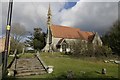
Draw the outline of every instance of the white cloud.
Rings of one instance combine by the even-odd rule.
[[[117,3],[113,2],[81,2],[79,1],[75,6],[70,9],[66,10],[63,10],[62,12],[61,19],[62,23],[60,24],[65,25],[76,27],[78,27],[84,30],[88,30],[93,31],[93,30],[99,32],[103,32],[109,29],[105,29],[111,26],[109,25],[112,25],[113,22],[117,20],[118,16],[118,8]]]
[[[88,30],[92,31],[94,30],[99,32],[106,31],[111,24],[116,20],[117,20],[118,14],[118,8],[117,3],[105,2],[81,2],[81,0],[80,0],[75,6],[69,9],[64,9],[65,2],[54,2],[49,4],[51,4],[52,20],[53,24],[63,25],[75,27],[78,27],[84,30]],[[47,26],[46,24],[47,18],[48,4],[50,3],[46,2],[42,2],[36,3],[38,2],[15,2],[13,8],[13,13],[12,22],[15,23],[20,23],[25,26],[28,31],[32,31],[34,27],[40,27],[44,30],[42,31],[46,31]],[[3,28],[6,24],[6,19],[7,13],[8,3],[2,3],[2,20]]]
[[[66,0],[13,0],[13,2],[69,2]],[[1,2],[9,2],[11,0],[1,0]],[[75,0],[69,0],[72,2],[77,1]]]
[[[15,2],[74,2],[79,1],[79,0],[12,0]],[[120,1],[120,0],[80,0],[82,2],[116,2]],[[1,2],[8,2],[10,0],[1,0]]]
[[[2,33],[2,3],[0,3],[0,36]]]
[[[12,22],[15,23],[20,23],[25,26],[28,31],[32,31],[34,27],[40,27],[45,31],[47,27],[46,28],[47,24],[46,26],[47,16],[48,7],[49,3],[48,2],[38,2],[40,3],[34,2],[35,3],[31,2],[29,3],[27,2],[16,2],[12,5],[14,5],[13,7],[13,11]],[[63,7],[65,3],[64,2],[60,3],[56,2],[54,3],[50,3],[51,4],[51,8],[53,15],[52,13],[53,17],[53,18],[55,21],[53,22],[57,22],[56,18],[57,20],[59,17],[54,18],[56,16],[59,14],[59,10]],[[2,8],[3,12],[2,14],[3,26],[7,25],[6,24],[6,20],[7,14],[8,3],[1,3],[3,4],[2,6],[6,8]]]

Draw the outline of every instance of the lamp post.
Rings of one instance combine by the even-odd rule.
[[[3,55],[4,53],[3,60],[2,73],[2,78],[5,78],[7,70],[7,66],[8,54],[9,50],[8,52],[9,46],[10,33],[11,25],[12,11],[13,4],[13,0],[10,0],[9,3],[8,11],[7,22],[6,32],[5,45],[4,51]]]

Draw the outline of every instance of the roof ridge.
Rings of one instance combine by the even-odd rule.
[[[81,38],[85,40],[88,40],[88,37],[91,35],[93,35],[93,33],[89,31],[82,31],[78,28],[71,27],[58,25],[54,25],[52,24],[51,28],[50,26],[52,33],[52,35],[57,38],[67,38],[76,39]]]
[[[56,25],[52,24],[52,28],[54,26],[67,28],[79,29],[80,31],[80,28],[73,27],[69,26],[60,25]]]

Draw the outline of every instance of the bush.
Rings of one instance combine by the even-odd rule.
[[[35,53],[35,50],[27,50],[29,51],[24,51],[27,53]]]
[[[95,46],[94,50],[93,48],[93,52],[94,56],[93,54],[94,57],[99,57],[103,56],[107,57],[111,55],[112,54],[112,50],[107,46]]]
[[[73,56],[78,56],[76,57],[82,56],[95,57],[102,57],[100,56],[105,57],[111,56],[112,52],[111,48],[110,48],[107,46],[97,46],[99,45],[95,46],[92,44],[84,43],[80,41],[75,42],[77,43],[72,44],[72,50],[73,48],[72,53]]]
[[[85,46],[81,40],[77,40],[79,41],[73,42],[71,44],[72,53],[71,51],[72,55],[78,55],[83,54],[84,50],[85,50]]]

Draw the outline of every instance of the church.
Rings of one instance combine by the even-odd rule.
[[[86,44],[87,43],[93,43],[91,44],[102,46],[103,42],[102,44],[102,40],[101,40],[99,35],[98,34],[98,33],[91,32],[87,31],[82,31],[81,29],[77,28],[70,27],[68,26],[56,25],[52,24],[51,17],[52,19],[51,9],[49,4],[48,15],[47,13],[48,18],[47,23],[47,34],[46,41],[46,45],[43,49],[42,51],[47,52],[71,52],[72,48],[71,50],[71,42],[75,42],[76,40],[80,40]],[[79,43],[78,45],[80,45]]]

